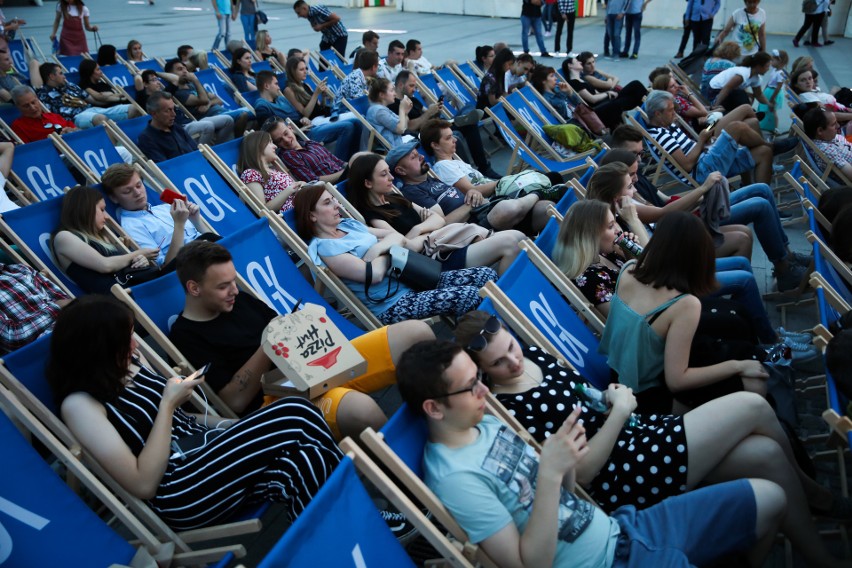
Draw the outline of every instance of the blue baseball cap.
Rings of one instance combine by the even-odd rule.
[[[394,147],[390,150],[385,158],[385,160],[389,166],[392,173],[393,171],[400,160],[406,156],[413,150],[420,146],[420,141],[416,139]]]

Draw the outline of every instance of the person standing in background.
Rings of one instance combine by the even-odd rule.
[[[675,57],[680,58],[684,57],[684,52],[691,31],[693,35],[693,52],[699,44],[709,45],[713,21],[721,6],[721,0],[687,0],[687,7],[684,16],[684,33],[677,53]]]
[[[542,19],[545,31],[544,33],[545,37],[551,37],[552,26],[556,16],[558,15],[557,0],[544,0],[544,3],[542,11]]]
[[[522,32],[522,45],[524,53],[529,53],[529,43],[528,38],[530,29],[532,29],[542,57],[550,57],[543,42],[543,33],[541,20],[542,12],[541,6],[543,0],[523,0],[521,16]]]
[[[256,49],[256,34],[258,26],[257,17],[257,0],[240,0],[234,3],[234,20],[239,14],[244,32],[245,41],[251,49]]]
[[[723,29],[717,36],[714,43],[714,47],[722,42],[729,32],[735,29],[732,40],[740,44],[742,57],[755,54],[759,51],[768,51],[765,34],[766,13],[763,9],[759,8],[760,0],[744,0],[744,7],[734,11]],[[793,43],[797,45],[797,40]]]
[[[348,41],[348,32],[338,15],[332,12],[324,5],[311,6],[303,0],[297,0],[293,8],[299,18],[307,18],[314,31],[322,32],[322,39],[319,47],[321,51],[334,47],[344,58]]]
[[[619,56],[623,58],[638,59],[638,53],[640,48],[642,15],[646,7],[651,0],[628,0],[626,11],[626,35],[624,48]],[[635,34],[635,42],[632,55],[629,55],[631,47],[631,39]]]
[[[217,34],[214,40],[211,50],[218,49],[220,41],[224,38],[225,45],[226,47],[230,39],[230,22],[232,18],[231,0],[211,0],[217,21],[218,29]]]
[[[86,38],[85,31],[98,32],[98,26],[92,26],[89,21],[90,13],[88,9],[81,0],[59,0],[50,38],[52,42],[55,42],[60,23],[62,21],[62,29],[59,35],[59,45],[57,51],[59,55],[78,55],[89,52]]]
[[[830,16],[832,15],[832,10],[831,5],[835,4],[835,0],[831,0],[822,23],[822,29],[823,45],[827,46],[835,43],[834,41],[829,39],[829,33],[828,29]]]
[[[606,37],[608,36],[612,46],[611,57],[618,58],[621,53],[621,34],[624,23],[625,12],[627,7],[628,0],[609,0],[606,5],[606,27],[604,43],[605,50],[605,57],[608,51]]]
[[[819,43],[819,36],[822,24],[827,12],[830,8],[830,0],[816,0],[812,6],[807,6],[812,9],[806,11],[807,2],[803,3],[804,21],[802,26],[797,33],[793,40],[794,46],[798,47],[801,39],[810,27],[811,29],[811,41],[804,41],[804,45],[822,48],[823,44]]]
[[[558,11],[557,26],[555,40],[555,52],[560,54],[560,43],[563,26],[566,26],[566,54],[570,54],[573,49],[573,37],[576,14],[576,7],[575,0],[557,0]]]

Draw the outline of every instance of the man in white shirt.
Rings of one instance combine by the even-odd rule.
[[[402,63],[405,53],[404,45],[398,40],[394,40],[389,43],[387,57],[380,61],[377,76],[388,80],[394,82],[398,74],[403,68]]]

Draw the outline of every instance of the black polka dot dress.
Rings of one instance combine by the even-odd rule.
[[[640,509],[653,505],[670,496],[678,495],[686,491],[688,449],[682,416],[666,415],[637,415],[636,425],[632,426],[624,425],[608,460],[586,489],[605,511],[612,511],[623,505],[633,505]],[[574,407],[582,402],[574,390],[577,383],[589,384],[578,374],[557,364],[557,360],[536,347],[524,347],[526,358],[537,363],[545,376],[541,385],[524,393],[495,395],[538,441],[542,441],[558,428]],[[582,416],[588,439],[592,439],[606,421],[606,415],[584,407]]]

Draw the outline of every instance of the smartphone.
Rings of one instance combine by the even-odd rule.
[[[179,199],[187,202],[187,197],[171,189],[167,188],[162,191],[160,195],[160,200],[165,203],[172,204],[175,200]]]
[[[190,378],[196,379],[206,374],[213,363],[209,362],[203,366],[190,376],[192,377]]]
[[[444,100],[444,95],[440,95],[437,100],[439,104],[443,104]]]

